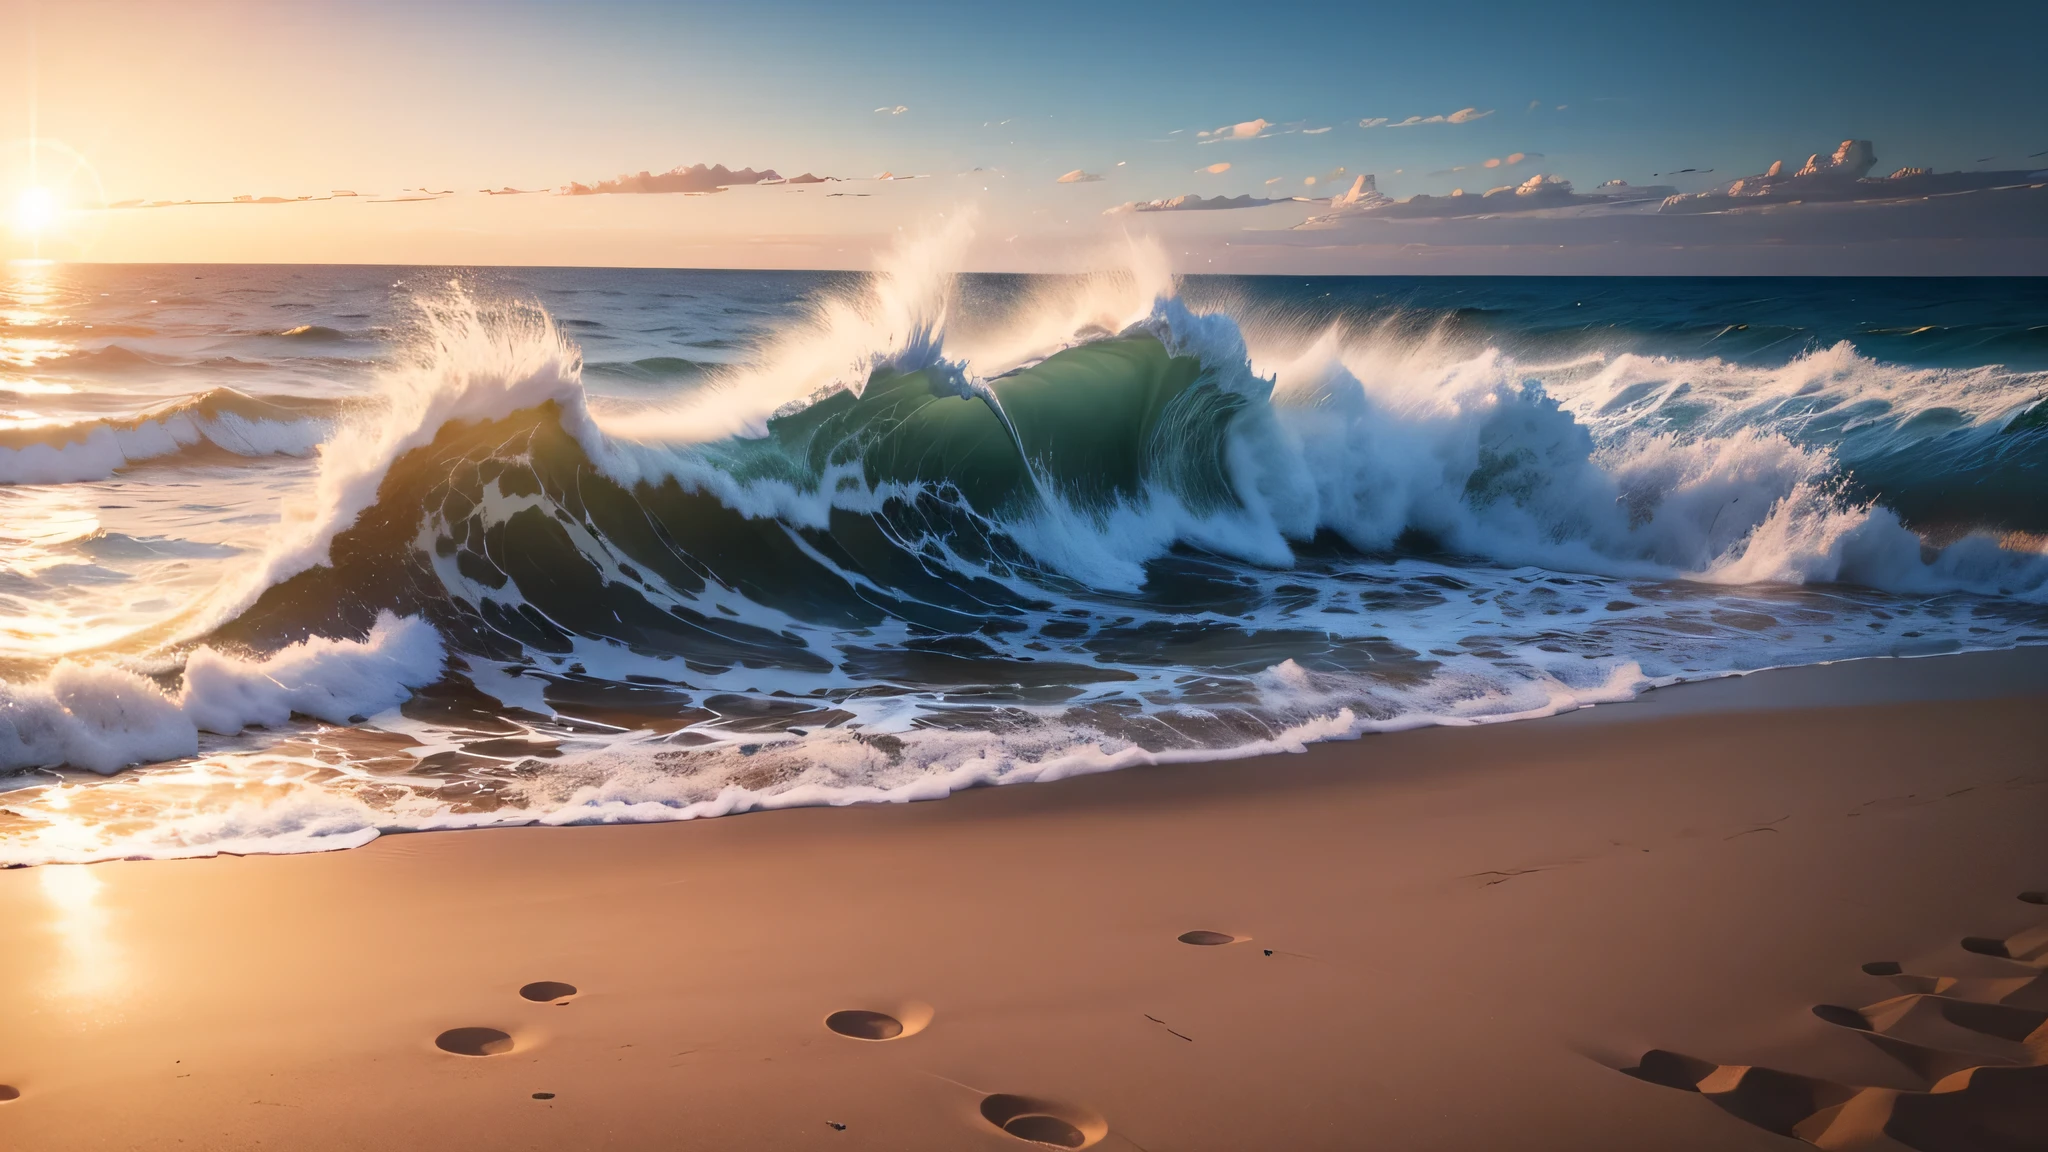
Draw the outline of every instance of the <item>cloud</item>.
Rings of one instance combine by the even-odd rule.
[[[1385,117],[1360,120],[1361,128],[1371,128],[1384,126],[1398,128],[1442,123],[1449,124],[1465,124],[1490,116],[1494,110],[1479,110],[1475,107],[1466,107],[1450,113],[1427,116],[1412,115],[1401,121],[1391,122]]]
[[[622,175],[612,180],[599,181],[590,185],[571,183],[561,190],[568,195],[621,194],[700,193],[717,192],[727,187],[777,181],[781,179],[774,170],[756,171],[750,168],[734,171],[722,165],[709,166],[699,164],[654,175],[644,170],[636,175]]]
[[[1654,213],[1673,190],[1665,186],[1637,188],[1615,181],[1590,194],[1575,193],[1571,182],[1561,176],[1539,173],[1518,184],[1505,184],[1491,188],[1482,195],[1454,189],[1448,196],[1417,195],[1402,201],[1390,201],[1378,195],[1360,203],[1357,211],[1346,215],[1362,215],[1385,219],[1441,219],[1525,212],[1542,209],[1569,208]],[[1335,217],[1314,217],[1300,226],[1312,230],[1328,226]]]
[[[1258,138],[1267,134],[1275,125],[1262,118],[1260,118],[1196,133],[1206,144],[1226,140],[1241,140]]]
[[[1302,134],[1312,135],[1325,134],[1333,129],[1328,126],[1323,127],[1303,129]]]
[[[1265,185],[1270,186],[1282,182],[1286,177],[1277,177],[1277,176],[1264,181]]]
[[[1108,210],[1103,214],[1110,215],[1134,212],[1142,213],[1223,210],[1262,207],[1296,202],[1295,198],[1287,197],[1268,199],[1255,198],[1248,194],[1231,197],[1218,196],[1205,198],[1197,194],[1186,194],[1168,199],[1126,203]]]
[[[900,104],[893,106],[886,106],[875,108],[873,112],[892,115],[900,115],[910,110],[905,106]]]
[[[1319,184],[1325,184],[1341,180],[1348,180],[1351,174],[1345,168],[1340,166],[1329,172],[1304,178],[1303,184],[1308,187],[1313,187]]]
[[[1844,139],[1831,155],[1812,154],[1804,166],[1794,171],[1781,160],[1772,164],[1765,173],[1743,177],[1719,188],[1667,199],[1659,211],[1669,214],[1715,213],[1734,208],[1765,204],[1780,207],[1803,204],[1879,201],[1892,202],[1933,196],[1953,198],[1970,193],[2024,189],[2039,192],[2042,172],[2025,170],[1936,172],[1926,167],[1904,166],[1881,178],[1868,178],[1879,161],[1873,141]],[[2035,196],[2034,204],[2048,204],[2048,196]]]
[[[1745,196],[1683,196],[1667,201],[1642,195],[1654,190],[1604,186],[1602,195],[1564,192],[1547,179],[1525,196],[1526,182],[1492,196],[1426,197],[1365,211],[1335,212],[1312,217],[1295,231],[1261,233],[1256,240],[1238,233],[1227,252],[1257,258],[1230,270],[1355,273],[1405,268],[1464,273],[1575,272],[1646,274],[1864,274],[1909,275],[2039,271],[2048,255],[2048,193],[2029,184],[1974,180],[1970,172],[1838,181],[1839,194],[1856,200],[1815,200],[1822,184],[1787,190],[1767,211],[1745,210]]]
[[[1430,172],[1429,177],[1442,177],[1476,168],[1490,170],[1514,166],[1524,162],[1543,159],[1543,154],[1531,152],[1515,152],[1503,157],[1492,157],[1481,162],[1459,165]]]
[[[1219,162],[1198,170],[1198,171],[1210,174],[1221,174],[1229,170],[1233,165],[1228,162]]]
[[[1075,169],[1058,177],[1056,182],[1066,184],[1104,181],[1104,176],[1087,172],[1081,169]]]
[[[1543,196],[1570,195],[1573,189],[1570,180],[1558,176],[1539,173],[1529,178],[1523,184],[1513,189],[1516,196]]]

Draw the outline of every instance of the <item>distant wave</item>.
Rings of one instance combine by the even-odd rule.
[[[677,357],[646,357],[629,362],[609,361],[596,361],[585,364],[585,371],[590,375],[637,382],[654,383],[694,378],[721,366],[717,364]]]
[[[292,327],[276,334],[282,337],[308,343],[329,343],[349,340],[349,334],[336,329],[320,325],[305,324]]]
[[[40,361],[37,367],[45,369],[59,368],[80,369],[98,372],[112,372],[146,370],[162,367],[167,362],[119,344],[109,344],[101,347],[74,351]]]
[[[129,417],[83,419],[67,423],[0,428],[0,484],[46,484],[101,480],[132,464],[161,459],[203,446],[246,457],[311,454],[328,433],[337,406],[330,402],[287,397],[255,397],[222,387]]]

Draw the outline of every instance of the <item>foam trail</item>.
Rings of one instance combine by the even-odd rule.
[[[384,613],[363,641],[312,638],[258,659],[239,658],[203,646],[190,654],[181,691],[170,695],[150,679],[118,667],[62,661],[40,683],[0,685],[0,771],[69,766],[106,774],[136,764],[196,756],[200,731],[231,735],[251,726],[281,726],[296,712],[337,724],[390,709],[441,675],[444,653],[441,637],[425,621]]]

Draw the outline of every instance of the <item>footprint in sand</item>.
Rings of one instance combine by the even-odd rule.
[[[856,1009],[834,1012],[825,1019],[827,1029],[841,1035],[863,1040],[880,1041],[896,1039],[904,1034],[903,1023],[893,1016],[880,1012]]]
[[[914,1000],[882,1004],[876,1007],[838,1010],[824,1019],[825,1028],[839,1035],[865,1041],[890,1041],[909,1037],[923,1030],[935,1014],[929,1005]]]
[[[0,1103],[8,1102],[18,1099],[21,1094],[19,1090],[9,1085],[0,1084]]]
[[[1962,948],[1973,953],[2011,960],[2041,968],[2048,968],[2048,923],[2002,938],[1978,937],[1965,937],[1959,942]]]
[[[1109,1133],[1106,1121],[1090,1109],[1036,1097],[999,1093],[984,1097],[979,1110],[988,1122],[1009,1135],[1020,1140],[1051,1147],[1076,1149],[1090,1147]]]
[[[1929,1083],[1955,1073],[1979,1066],[2023,1066],[2042,1063],[2048,1054],[2030,1051],[2026,1039],[2038,1030],[2048,1042],[2048,1012],[1955,998],[1948,995],[1917,993],[1901,996],[1859,1009],[1830,1005],[1815,1006],[1813,1013],[1824,1021],[1854,1031]]]
[[[577,986],[557,981],[536,981],[523,986],[517,991],[522,998],[532,1002],[564,1004],[578,993]]]
[[[1928,1085],[1921,1091],[1860,1087],[1768,1068],[1718,1064],[1663,1050],[1650,1050],[1628,1074],[1649,1082],[1700,1094],[1724,1110],[1756,1126],[1827,1148],[1902,1148],[1933,1152],[1970,1148],[2037,1148],[2048,1129],[2048,974],[1965,978],[1911,974],[1892,961],[1863,964],[1865,974],[1888,981],[1904,994],[1862,1007],[1818,1005],[1812,1011],[1823,1022],[1858,1033]],[[2048,925],[2000,939],[1967,937],[1963,946],[1973,952],[2048,968]]]
[[[1178,941],[1186,944],[1198,946],[1218,946],[1236,943],[1240,938],[1231,934],[1210,930],[1192,930],[1184,933],[1177,937]]]
[[[1905,994],[1930,994],[1975,1002],[2041,1010],[2048,1010],[2048,975],[1997,977],[1940,977],[1907,973],[1895,962],[1866,963],[1861,969],[1867,974],[1883,978]]]
[[[435,1045],[442,1050],[454,1054],[472,1057],[494,1056],[510,1052],[515,1048],[513,1038],[502,1030],[486,1027],[461,1027],[445,1031],[436,1037]]]

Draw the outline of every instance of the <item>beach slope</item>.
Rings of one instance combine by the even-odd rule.
[[[1770,1149],[1800,1137],[1831,1148],[2027,1148],[2047,1143],[2048,906],[2048,704],[2036,655],[1885,662],[1893,693],[1849,668],[1757,675],[1704,711],[1651,701],[1528,723],[1383,735],[1265,759],[1124,772],[901,806],[797,810],[673,824],[394,835],[345,853],[17,869],[0,873],[0,1080],[19,1094],[0,1105],[0,1146],[25,1149],[1023,1149],[1022,1138],[1107,1149]],[[2030,668],[1961,699],[1933,699],[1974,668]]]

